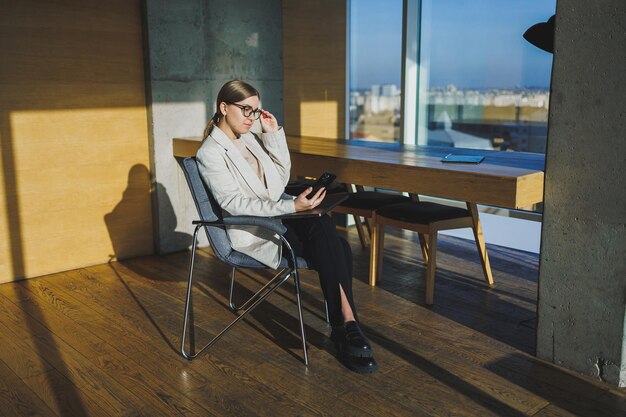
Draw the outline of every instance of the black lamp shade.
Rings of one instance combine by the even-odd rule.
[[[538,23],[527,29],[523,36],[529,43],[547,52],[552,53],[554,52],[554,32],[555,24],[554,26],[555,14],[545,22]]]

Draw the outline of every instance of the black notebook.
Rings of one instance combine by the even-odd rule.
[[[301,218],[318,217],[322,216],[326,214],[335,207],[344,201],[348,198],[348,193],[336,193],[332,194],[328,194],[320,204],[316,207],[312,209],[304,211],[285,214],[279,216],[275,216],[274,218],[281,219],[292,219]]]
[[[441,159],[441,162],[458,163],[470,163],[477,164],[483,161],[484,156],[478,155],[473,155],[449,154]]]

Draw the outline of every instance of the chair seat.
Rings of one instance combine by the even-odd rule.
[[[340,206],[345,207],[360,209],[376,210],[384,206],[389,205],[409,202],[413,201],[408,197],[396,194],[391,194],[382,192],[370,191],[360,191],[358,192],[349,194],[348,199],[340,204]]]
[[[466,209],[429,202],[410,202],[406,203],[395,204],[382,207],[376,211],[376,215],[409,223],[418,224],[426,224],[439,221],[468,217],[471,216],[470,212]]]

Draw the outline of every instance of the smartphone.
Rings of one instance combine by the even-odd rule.
[[[326,172],[321,175],[313,185],[313,190],[307,196],[308,199],[312,198],[317,192],[320,188],[324,187],[327,189],[332,184],[336,177],[337,176],[331,173]]]

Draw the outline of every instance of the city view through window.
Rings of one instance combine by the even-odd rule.
[[[426,145],[545,153],[552,55],[537,48],[525,41],[521,35],[533,24],[547,20],[555,12],[555,0],[483,0],[479,2],[467,0],[422,0],[419,40],[419,82],[417,119],[423,129],[418,129],[418,140],[408,141]],[[353,0],[350,7],[350,139],[400,142],[401,111],[402,27],[402,0],[385,1]]]

